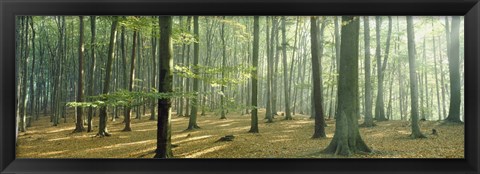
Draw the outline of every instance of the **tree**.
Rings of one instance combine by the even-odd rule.
[[[321,101],[322,96],[320,74],[320,60],[318,48],[319,44],[317,34],[318,36],[318,28],[316,22],[317,18],[313,16],[311,18],[310,16],[311,26],[310,32],[311,36],[311,50],[312,60],[311,58],[312,64],[312,77],[314,100],[315,125],[314,134],[312,138],[322,138],[326,137],[324,126],[325,124],[324,116],[323,105]]]
[[[416,69],[416,64],[415,62],[416,58],[415,41],[413,21],[411,16],[407,16],[407,30],[408,46],[409,68],[410,81],[411,101],[411,111],[412,133],[409,137],[416,138],[426,138],[426,137],[420,130],[418,123],[418,113],[419,115],[418,106],[418,91]]]
[[[331,142],[323,152],[338,155],[349,155],[358,152],[371,152],[371,150],[362,139],[358,127],[358,103],[356,98],[358,97],[358,53],[359,31],[359,21],[358,17],[348,16],[342,16],[342,27],[341,31],[340,66],[338,88],[338,114],[336,120],[336,124],[334,136]]]
[[[448,116],[445,120],[451,122],[461,123],[460,116],[460,104],[461,100],[460,91],[460,83],[459,60],[459,25],[460,21],[459,16],[453,16],[452,19],[451,29],[451,33],[447,39],[450,40],[448,44],[449,49],[448,58],[449,63],[448,65],[450,76],[450,105],[449,109]]]
[[[360,126],[369,127],[375,126],[372,116],[372,102],[371,89],[370,68],[370,36],[369,17],[365,15],[364,20],[364,41],[365,47],[364,45],[365,53],[365,57],[364,61],[365,67],[365,114],[364,123]]]
[[[79,43],[78,52],[79,56],[78,63],[78,84],[77,91],[78,89],[77,96],[77,102],[83,102],[83,90],[84,82],[83,84],[84,72],[84,67],[83,69],[84,63],[84,25],[83,16],[79,16],[80,23],[79,26]],[[77,110],[76,127],[74,131],[75,132],[81,132],[85,131],[85,129],[83,125],[84,122],[83,117],[83,107],[77,107],[76,110]]]
[[[254,20],[253,47],[253,55],[252,60],[253,58],[252,64],[254,69],[252,72],[252,95],[251,99],[252,103],[251,120],[251,127],[249,131],[251,133],[257,133],[259,132],[258,125],[258,110],[257,105],[258,107],[257,100],[257,89],[258,81],[257,83],[258,74],[257,70],[258,64],[259,41],[259,18],[258,16],[254,16]]]
[[[118,17],[114,17],[112,23],[111,28],[109,45],[107,61],[106,68],[106,74],[103,87],[102,94],[108,94],[109,92],[111,76],[112,68],[112,64],[114,57],[114,50],[116,42],[117,29],[118,21]],[[106,106],[101,106],[100,108],[99,121],[99,130],[97,134],[97,136],[103,137],[106,136],[110,136],[110,133],[108,133],[107,126],[107,110]]]
[[[266,17],[267,29],[266,35],[267,41],[267,46],[266,44],[268,56],[267,57],[267,63],[268,61],[267,68],[267,86],[266,84],[267,90],[267,103],[266,114],[265,118],[267,119],[267,123],[273,123],[273,115],[275,114],[273,108],[274,108],[273,104],[273,100],[274,96],[272,84],[273,82],[273,69],[274,69],[273,65],[274,51],[274,47],[273,45],[275,37],[273,36],[275,35],[276,23],[274,20],[274,17],[270,17],[271,19],[272,26],[271,31],[271,35],[268,34],[270,34],[268,28],[269,26],[268,17]]]
[[[95,51],[96,43],[95,37],[96,39],[96,16],[91,16],[91,43],[90,47],[91,51],[91,61],[89,69],[88,83],[89,85],[87,91],[88,95],[93,96],[94,94],[94,75],[96,67],[95,63],[96,61],[96,55]],[[89,107],[88,111],[87,122],[87,132],[89,132],[93,131],[92,127],[93,111],[93,107]]]
[[[187,130],[191,130],[200,128],[197,124],[196,119],[197,121],[198,102],[198,98],[197,94],[199,87],[199,80],[200,79],[197,78],[193,79],[193,92],[195,93],[195,97],[191,99],[191,112],[189,120],[189,124],[187,128]],[[193,69],[193,73],[198,74],[199,45],[199,41],[198,41],[194,43],[194,58],[193,62],[194,66]],[[198,16],[194,16],[194,34],[197,39],[199,39],[199,29]]]
[[[226,52],[225,35],[225,22],[223,22],[221,26],[221,32],[222,50],[222,67],[226,67]],[[225,105],[225,101],[224,103],[225,97],[225,85],[222,85],[221,88],[221,93],[222,93],[220,97],[221,97],[221,118],[219,119],[226,119],[226,115],[225,110],[226,110]],[[225,78],[225,71],[222,71],[222,78]],[[225,16],[223,16],[223,20],[225,20]]]
[[[160,44],[159,57],[160,68],[159,71],[159,93],[169,93],[173,92],[173,61],[172,56],[173,52],[172,45],[172,16],[159,16],[160,30],[160,39],[159,46]],[[171,149],[171,125],[170,121],[171,117],[171,107],[172,103],[171,99],[167,98],[162,98],[158,100],[158,110],[157,133],[157,146],[156,153],[154,158],[168,158],[173,157]]]
[[[137,36],[138,34],[137,29],[134,29],[132,43],[132,51],[130,67],[128,91],[129,90],[131,93],[133,90],[135,75],[135,61],[137,42]],[[123,130],[121,131],[131,131],[131,107],[129,106],[128,105],[125,109],[125,116],[124,120],[125,126]]]
[[[388,58],[390,41],[392,24],[390,15],[389,18],[389,24],[387,40],[386,44],[385,57],[382,64],[381,57],[381,53],[380,55],[381,50],[380,48],[381,44],[380,40],[381,17],[376,15],[376,57],[378,82],[377,97],[375,111],[375,119],[378,121],[383,121],[387,120],[385,116],[384,104],[383,93],[383,84],[384,74],[387,63]]]
[[[287,120],[291,120],[293,119],[291,115],[290,108],[290,90],[288,78],[287,57],[286,48],[287,44],[286,37],[286,21],[285,16],[282,16],[282,43],[282,52],[284,71],[284,91],[285,97],[284,95],[285,103],[285,119]]]

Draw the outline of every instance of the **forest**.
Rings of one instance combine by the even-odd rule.
[[[16,16],[15,64],[16,90],[16,158],[464,158],[464,24],[462,16]]]

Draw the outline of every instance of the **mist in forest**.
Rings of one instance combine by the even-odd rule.
[[[17,158],[335,158],[339,157],[368,158],[464,158],[464,24],[462,16],[178,16],[16,16],[16,53],[15,51],[17,151]]]

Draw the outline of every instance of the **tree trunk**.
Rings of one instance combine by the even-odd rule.
[[[89,69],[90,74],[89,75],[89,80],[88,85],[89,83],[88,91],[88,95],[93,97],[94,93],[94,77],[96,66],[96,55],[95,51],[96,43],[95,39],[96,35],[96,16],[91,16],[91,63]],[[93,112],[93,107],[89,107],[88,112],[87,128],[87,132],[92,132],[93,130],[92,126]],[[93,100],[88,100],[91,101]]]
[[[83,84],[84,72],[84,67],[83,69],[84,63],[84,25],[83,16],[79,16],[80,23],[79,36],[80,34],[79,40],[79,44],[78,51],[79,57],[78,68],[79,66],[78,73],[78,81],[77,86],[78,84],[77,90],[78,88],[77,97],[77,102],[83,102],[83,90],[84,82]],[[77,113],[76,126],[74,132],[81,132],[85,131],[85,129],[83,125],[84,121],[83,120],[83,108],[81,107],[77,107],[76,109]]]
[[[369,127],[375,126],[372,116],[372,99],[371,92],[370,65],[370,36],[369,17],[365,15],[364,20],[364,41],[365,47],[364,45],[365,51],[365,58],[364,62],[365,66],[365,104],[364,123],[360,126]]]
[[[336,122],[335,133],[333,139],[324,151],[324,152],[338,155],[349,155],[358,152],[371,152],[371,150],[362,139],[358,127],[358,105],[357,101],[358,95],[358,53],[359,31],[359,21],[358,17],[348,16],[342,16],[342,23],[347,25],[342,25],[341,36],[341,57],[338,92],[338,110],[339,114],[337,115]]]
[[[160,66],[159,73],[159,93],[169,93],[173,92],[173,85],[172,87],[173,78],[172,39],[171,37],[172,33],[172,16],[160,16],[159,20],[160,26],[160,39],[159,46],[160,44],[159,59]],[[157,134],[157,146],[156,153],[154,158],[168,158],[173,157],[171,146],[171,108],[172,102],[170,98],[163,98],[158,100],[158,111]]]
[[[381,18],[380,16],[376,16],[376,45],[377,43],[376,51],[377,73],[378,79],[377,77],[378,82],[377,97],[375,111],[375,119],[378,121],[383,121],[387,120],[385,117],[384,103],[383,92],[383,84],[384,72],[388,58],[389,45],[391,32],[391,17],[389,17],[389,26],[387,40],[386,45],[386,49],[384,61],[382,64],[380,50],[381,45],[380,38]]]
[[[287,120],[291,120],[293,119],[291,115],[290,108],[290,92],[288,77],[287,59],[286,48],[287,44],[286,37],[286,21],[285,16],[282,16],[282,54],[283,60],[284,74],[284,88],[285,114],[285,119]]]
[[[324,125],[325,125],[323,106],[323,102],[321,102],[322,94],[321,88],[320,73],[320,59],[319,52],[318,47],[319,49],[319,43],[317,35],[318,35],[318,30],[316,22],[317,21],[316,17],[310,17],[311,27],[311,40],[312,70],[313,96],[314,100],[312,101],[314,105],[315,119],[315,124],[314,133],[312,138],[324,138],[326,137]]]
[[[191,130],[200,128],[197,124],[196,120],[197,120],[198,100],[198,94],[197,96],[199,86],[199,82],[198,78],[194,78],[193,81],[193,90],[195,97],[191,99],[191,112],[189,120],[189,124],[187,128],[187,130]],[[199,43],[195,41],[194,46],[194,59],[193,61],[194,65],[193,69],[193,73],[198,75],[199,71],[198,72],[199,47]],[[194,33],[195,37],[199,38],[199,31],[198,16],[194,16]]]
[[[437,104],[438,120],[441,120],[442,116],[440,101],[439,83],[438,77],[437,66],[436,47],[435,40],[435,36],[432,36],[433,46],[433,51],[434,65],[435,83],[436,92]],[[433,29],[433,21],[432,23],[432,31]]]
[[[258,113],[257,102],[257,83],[258,74],[257,69],[258,65],[259,39],[259,18],[258,16],[254,16],[254,20],[253,45],[252,64],[254,69],[252,73],[252,96],[251,98],[252,102],[251,121],[251,127],[249,131],[251,133],[257,133],[259,132],[258,125],[258,118],[257,111]]]
[[[266,100],[267,104],[266,105],[266,112],[265,119],[267,119],[267,123],[272,123],[273,121],[272,116],[273,118],[272,111],[272,83],[273,59],[273,48],[271,43],[273,43],[273,27],[270,29],[272,30],[272,34],[270,37],[269,28],[269,20],[268,22],[269,17],[267,16],[266,19],[266,42],[267,62],[267,73],[266,96],[267,94]],[[272,25],[273,23],[273,18],[271,16],[272,20]]]
[[[156,79],[157,67],[156,60],[157,42],[156,34],[155,30],[152,30],[152,36],[151,40],[152,48],[152,65],[153,69],[151,75],[152,75],[151,79],[150,88],[156,88]],[[155,99],[152,99],[150,102],[150,120],[155,120],[156,118],[155,109],[157,104]],[[157,17],[153,17],[151,18],[155,18]]]
[[[136,29],[134,29],[132,43],[132,52],[130,68],[129,79],[129,83],[128,88],[129,92],[132,92],[133,90],[135,75],[135,58],[136,54],[137,40],[138,34]],[[124,120],[125,126],[123,130],[121,131],[131,131],[131,107],[129,106],[128,105],[125,109],[125,116]]]
[[[449,122],[461,123],[460,116],[460,104],[461,100],[460,91],[460,83],[459,60],[459,32],[460,16],[452,16],[452,27],[450,37],[446,39],[450,40],[448,47],[450,48],[449,56],[448,57],[449,63],[450,85],[450,104],[448,116],[445,120]]]
[[[111,76],[112,68],[112,64],[114,57],[114,50],[116,42],[117,29],[118,21],[118,17],[115,17],[112,22],[111,29],[108,54],[106,68],[106,73],[102,94],[108,94],[109,92]],[[99,121],[99,130],[97,134],[97,136],[103,137],[104,136],[110,136],[110,133],[108,133],[107,126],[107,107],[105,106],[101,106],[100,108]]]
[[[408,44],[409,66],[410,81],[411,101],[411,117],[412,133],[409,137],[416,138],[426,138],[426,137],[421,131],[418,124],[418,92],[416,71],[415,54],[416,56],[414,30],[413,21],[411,16],[407,16],[407,30]]]
[[[226,53],[225,34],[225,30],[224,32],[225,23],[222,23],[221,28],[221,32],[222,50],[222,68],[225,68],[226,66]],[[225,110],[226,110],[225,105],[225,101],[224,101],[226,96],[225,91],[225,84],[222,84],[221,89],[221,93],[222,93],[220,97],[221,99],[221,118],[219,119],[226,119],[226,115]],[[225,78],[225,70],[222,70],[222,78]],[[223,16],[223,20],[225,20],[225,16]]]

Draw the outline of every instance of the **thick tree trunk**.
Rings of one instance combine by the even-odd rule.
[[[448,116],[445,121],[452,122],[461,123],[460,116],[460,104],[461,100],[460,91],[460,82],[459,59],[459,32],[460,16],[452,16],[452,27],[450,36],[449,40],[450,40],[448,47],[450,48],[449,56],[449,65],[448,63],[450,78],[450,104]]]
[[[358,99],[358,53],[359,31],[359,21],[358,17],[348,16],[343,16],[341,21],[347,25],[342,25],[341,36],[341,59],[339,79],[338,102],[338,113],[336,120],[335,134],[331,142],[323,152],[339,155],[349,155],[358,152],[371,152],[371,150],[362,139],[358,127]]]
[[[172,38],[171,39],[172,31],[172,16],[160,16],[159,20],[160,26],[160,39],[159,46],[160,44],[159,59],[160,66],[159,73],[159,93],[169,93],[173,92],[173,87],[172,85],[173,79]],[[157,134],[157,146],[156,153],[154,158],[168,158],[173,157],[171,146],[171,107],[172,103],[171,99],[168,98],[158,99],[158,111]]]

